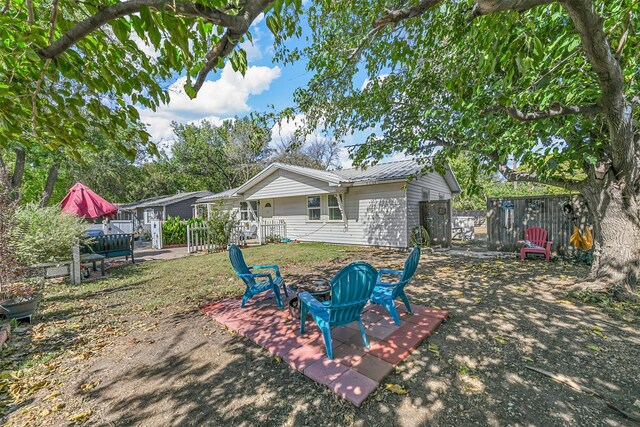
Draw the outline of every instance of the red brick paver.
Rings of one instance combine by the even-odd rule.
[[[365,307],[362,318],[370,344],[369,350],[364,347],[358,325],[354,323],[332,329],[334,360],[328,359],[321,333],[313,320],[307,320],[304,334],[299,334],[299,320],[289,318],[287,310],[278,310],[272,292],[267,292],[250,300],[245,308],[240,308],[240,299],[226,299],[201,308],[203,313],[261,346],[274,355],[281,357],[284,362],[313,380],[328,387],[336,393],[358,406],[372,393],[395,366],[407,358],[447,317],[448,312],[412,304],[412,314],[407,313],[404,305],[398,303],[401,325],[397,327],[384,307],[373,305]]]

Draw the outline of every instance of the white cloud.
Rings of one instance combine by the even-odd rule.
[[[353,167],[353,161],[350,159],[348,149],[344,147],[342,147],[339,154],[339,160],[340,164],[343,169],[348,169]]]
[[[155,47],[147,43],[147,41],[141,39],[137,34],[133,33],[131,36],[131,40],[133,40],[141,51],[151,58],[155,59],[160,56],[160,51],[155,49]]]
[[[268,89],[272,81],[280,77],[281,71],[279,67],[253,66],[249,67],[244,77],[239,73],[234,72],[230,65],[226,65],[217,81],[207,80],[200,90],[197,97],[192,100],[187,96],[183,88],[186,81],[185,77],[179,78],[169,87],[170,101],[167,105],[161,106],[156,112],[143,108],[139,109],[142,122],[147,124],[149,132],[155,142],[172,139],[173,135],[170,124],[174,121],[185,123],[200,121],[206,118],[214,123],[218,123],[225,118],[238,114],[249,112],[251,108],[248,104],[249,96],[260,94]]]
[[[259,44],[259,39],[254,37],[253,42],[246,40],[240,44],[240,48],[244,50],[247,56],[247,62],[250,63],[257,61],[263,58],[263,52]]]
[[[264,19],[265,17],[264,13],[260,13],[254,20],[251,25],[252,27],[256,26],[261,23]]]
[[[360,91],[362,91],[371,83],[372,79],[366,78],[360,88]],[[389,75],[390,74],[382,74],[377,77],[374,79],[380,81],[384,81]]]
[[[274,147],[283,142],[289,142],[294,135],[296,130],[300,127],[304,125],[304,114],[298,114],[292,119],[286,120],[279,123],[273,126],[272,131],[272,135],[271,146]]]

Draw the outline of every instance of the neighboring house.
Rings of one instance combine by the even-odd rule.
[[[292,239],[333,243],[358,244],[393,247],[408,247],[410,230],[420,224],[419,202],[425,200],[436,200],[451,199],[452,195],[460,193],[460,187],[454,175],[447,166],[444,176],[434,171],[407,181],[420,172],[423,166],[412,160],[374,165],[365,170],[355,169],[324,171],[274,162],[241,186],[221,193],[199,199],[196,204],[200,212],[216,209],[232,212],[242,222],[264,222],[270,220],[282,220],[286,222],[287,237]]]
[[[182,219],[188,219],[194,217],[194,205],[196,200],[214,194],[208,191],[199,191],[197,192],[187,192],[170,195],[159,196],[132,203],[119,205],[119,210],[118,219],[133,219],[135,228],[144,227],[148,227],[152,220],[156,219],[165,220],[169,217],[179,217]]]

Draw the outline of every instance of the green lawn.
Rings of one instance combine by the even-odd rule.
[[[74,286],[64,283],[50,284],[45,288],[44,297],[32,326],[20,326],[3,350],[0,366],[0,417],[10,411],[12,406],[24,401],[44,386],[50,387],[67,368],[68,361],[88,359],[119,337],[125,336],[130,330],[157,327],[156,317],[197,310],[199,306],[225,297],[242,295],[245,287],[232,270],[226,252],[205,255],[196,255],[174,260],[146,262],[112,269],[108,278]],[[312,243],[295,244],[272,244],[244,250],[245,258],[249,265],[278,263],[285,277],[296,278],[295,272],[311,272],[320,265],[333,265],[332,261],[351,253],[370,250],[365,248]]]

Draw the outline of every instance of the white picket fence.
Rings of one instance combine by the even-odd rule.
[[[213,237],[208,227],[204,226],[187,225],[187,249],[188,253],[191,253],[207,251],[207,252],[221,249],[218,245],[213,242]]]
[[[282,220],[267,220],[253,227],[248,227],[243,224],[239,224],[234,227],[231,233],[228,243],[234,243],[238,245],[246,244],[250,241],[261,244],[279,241],[287,235],[286,221]],[[219,244],[214,243],[213,236],[207,227],[203,226],[187,226],[187,249],[188,253],[207,251],[213,251],[223,249]]]
[[[260,232],[260,242],[265,243],[278,242],[287,236],[287,231],[286,222],[283,220],[264,220],[260,225],[261,234]]]

